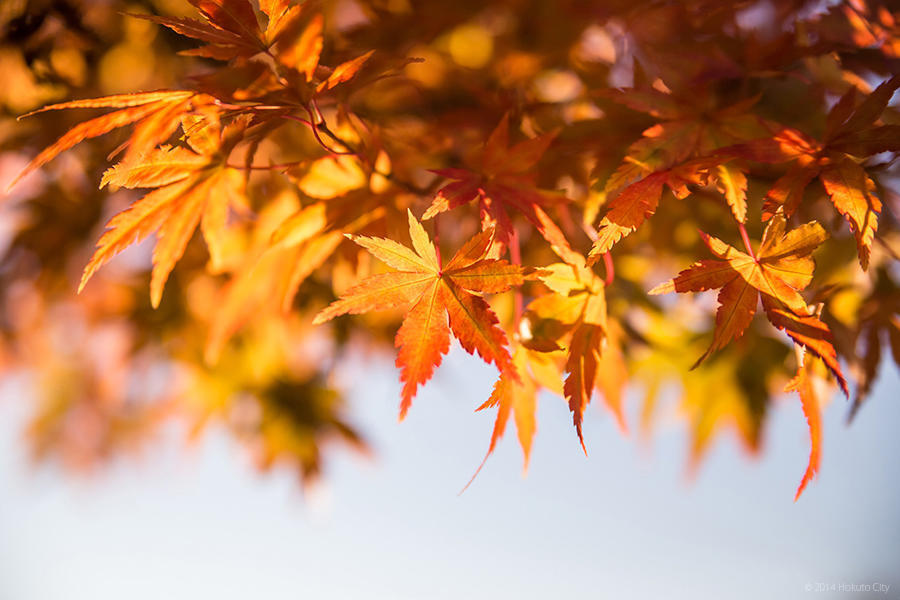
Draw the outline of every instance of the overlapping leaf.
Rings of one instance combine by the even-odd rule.
[[[552,391],[561,393],[561,382],[552,359],[548,355],[530,350],[517,343],[512,353],[512,359],[518,378],[502,373],[495,384],[489,399],[479,407],[478,411],[496,407],[497,412],[488,451],[466,488],[472,483],[494,450],[505,432],[510,416],[514,417],[518,438],[523,454],[523,472],[527,472],[533,439],[537,429],[536,414],[538,392],[542,386]]]
[[[133,15],[164,25],[181,34],[201,41],[207,44],[183,53],[225,61],[246,60],[262,55],[278,61],[279,65],[289,70],[277,70],[277,75],[295,83],[292,73],[302,74],[306,83],[312,83],[316,76],[323,47],[324,20],[320,13],[311,12],[312,3],[307,2],[295,4],[284,0],[264,0],[258,4],[264,18],[258,18],[253,4],[248,0],[188,0],[200,13],[201,19]],[[316,86],[317,90],[330,89],[352,78],[373,53],[367,52],[338,66]],[[265,28],[260,25],[261,21],[265,21]]]
[[[547,193],[534,188],[529,172],[538,162],[555,137],[554,132],[520,142],[510,147],[509,136],[509,117],[505,115],[485,143],[480,164],[473,170],[459,169],[441,169],[433,172],[455,181],[441,188],[423,217],[429,219],[440,213],[457,208],[477,199],[485,227],[495,227],[498,241],[505,245],[509,244],[515,232],[509,213],[510,209],[521,213],[550,244],[554,251],[564,260],[572,264],[578,264],[584,258],[572,249],[564,234],[546,212],[545,207],[552,197]]]
[[[217,265],[220,255],[221,237],[226,229],[230,207],[244,204],[244,177],[239,171],[225,165],[228,153],[238,140],[246,123],[241,121],[222,128],[211,112],[204,118],[186,118],[184,126],[188,147],[162,147],[136,160],[119,163],[104,174],[102,184],[130,188],[156,188],[107,223],[107,230],[97,243],[97,249],[84,271],[79,290],[83,289],[90,278],[101,266],[126,247],[157,231],[157,242],[154,250],[150,290],[152,306],[158,306],[168,276],[183,253],[198,224],[209,249],[213,266]]]
[[[616,417],[620,427],[625,428],[621,395],[624,379],[616,348],[613,355],[603,350],[608,344],[609,331],[604,283],[589,268],[557,263],[546,268],[547,273],[540,278],[554,293],[539,297],[529,304],[527,312],[530,336],[525,345],[540,352],[562,349],[561,343],[567,343],[563,392],[573,416],[573,423],[584,450],[582,426],[584,413],[596,386],[602,388],[607,405]]]
[[[895,76],[880,85],[860,103],[856,104],[856,88],[852,87],[835,105],[828,115],[824,134],[821,142],[795,129],[785,128],[773,136],[726,149],[722,154],[765,163],[792,162],[786,173],[776,181],[768,193],[763,208],[763,219],[769,219],[780,208],[787,217],[791,216],[801,204],[806,187],[815,179],[819,179],[837,211],[846,219],[856,239],[861,267],[867,268],[883,202],[875,194],[875,185],[860,162],[876,154],[900,150],[900,125],[875,125],[900,85],[900,76]]]
[[[664,190],[667,185],[678,199],[686,198],[690,193],[688,186],[692,184],[701,185],[705,184],[709,175],[709,169],[715,166],[718,162],[708,159],[699,159],[667,169],[657,171],[628,186],[608,203],[605,214],[599,225],[599,229],[588,258],[589,263],[593,263],[624,237],[636,230],[646,219],[655,213]],[[732,193],[737,196],[736,188]]]
[[[876,272],[874,284],[870,293],[862,299],[855,316],[859,326],[856,336],[844,350],[844,354],[857,362],[858,370],[857,385],[848,419],[852,420],[871,392],[879,373],[882,363],[882,345],[886,338],[891,357],[895,365],[900,366],[900,290],[883,267]]]
[[[620,191],[651,173],[668,170],[675,166],[710,154],[719,148],[750,139],[762,133],[760,121],[747,112],[759,99],[749,98],[712,111],[697,102],[696,90],[689,95],[680,97],[651,88],[647,89],[621,89],[605,90],[601,94],[634,110],[646,113],[662,121],[645,130],[640,139],[629,146],[625,159],[605,184],[605,190],[610,197],[614,197]]]
[[[655,212],[665,187],[669,187],[677,198],[682,199],[691,194],[688,185],[706,185],[712,175],[738,221],[743,222],[746,216],[746,178],[736,165],[707,157],[721,147],[752,137],[760,128],[760,123],[745,112],[759,99],[751,98],[709,113],[702,107],[697,106],[695,97],[681,98],[652,89],[611,90],[605,95],[633,109],[664,120],[642,132],[643,137],[629,147],[624,161],[606,182],[605,193],[610,200],[589,256],[591,262],[595,261],[623,238],[634,231]]]
[[[46,111],[68,109],[117,108],[118,110],[76,125],[54,143],[39,153],[19,174],[10,184],[10,189],[26,175],[48,163],[58,155],[85,140],[103,135],[117,129],[134,123],[138,124],[130,140],[126,145],[130,146],[128,157],[133,157],[148,151],[167,139],[177,127],[183,114],[188,110],[191,104],[206,104],[210,99],[204,96],[199,97],[195,92],[176,90],[117,95],[91,99],[79,100],[50,105],[19,117],[23,118]]]
[[[785,391],[796,391],[800,399],[803,413],[807,421],[810,438],[810,454],[807,468],[795,495],[795,501],[799,498],[808,484],[818,472],[821,461],[822,427],[821,404],[819,378],[814,370],[815,358],[810,355],[804,355],[803,360],[798,369],[796,376],[786,386]]]
[[[238,270],[223,290],[221,301],[214,311],[204,355],[209,363],[215,363],[226,342],[247,322],[266,312],[285,313],[289,311],[301,284],[317,269],[327,262],[345,239],[342,233],[355,233],[372,222],[384,217],[385,209],[391,198],[373,194],[367,190],[324,201],[318,201],[299,210],[293,204],[294,214],[284,215],[276,202],[268,207],[275,214],[263,213],[254,228],[257,238]]]

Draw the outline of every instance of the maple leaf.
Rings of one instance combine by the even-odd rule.
[[[507,247],[516,234],[508,211],[512,209],[520,213],[528,219],[562,259],[572,264],[583,262],[583,257],[572,249],[563,233],[545,211],[544,206],[549,201],[546,194],[534,188],[528,173],[538,162],[555,137],[555,133],[549,133],[509,146],[509,117],[505,114],[485,143],[480,163],[474,170],[460,169],[439,169],[432,172],[455,181],[441,188],[423,216],[423,221],[477,199],[485,228],[495,226],[498,241]]]
[[[843,393],[849,396],[847,383],[841,371],[833,343],[832,334],[826,323],[815,316],[801,316],[785,310],[775,304],[771,298],[762,295],[762,304],[769,322],[778,329],[783,331],[796,343],[800,344],[809,352],[821,359],[835,377]]]
[[[248,0],[188,0],[198,10],[203,19],[163,17],[137,14],[132,16],[146,19],[163,25],[181,34],[206,42],[207,46],[182,52],[187,55],[193,55],[222,60],[231,60],[238,57],[250,57],[266,50],[263,33],[260,29],[254,8]]]
[[[505,432],[510,416],[514,416],[518,438],[523,454],[523,474],[527,472],[533,439],[537,428],[536,419],[537,397],[540,386],[531,373],[530,366],[532,362],[542,362],[542,357],[518,344],[512,352],[512,359],[518,378],[502,373],[494,385],[490,398],[475,410],[479,411],[496,407],[497,412],[488,449],[482,461],[469,481],[460,493],[464,492],[474,481],[495,449]]]
[[[543,351],[559,349],[558,342],[568,334],[568,345],[564,369],[567,374],[563,387],[563,394],[568,403],[581,446],[586,453],[582,430],[583,416],[595,387],[602,387],[608,408],[613,412],[621,429],[626,429],[621,402],[621,388],[624,383],[617,355],[613,354],[607,359],[603,348],[608,344],[609,328],[606,311],[605,288],[603,281],[584,265],[577,267],[562,263],[556,263],[545,268],[540,280],[555,293],[538,297],[528,305],[529,339],[523,342],[526,346]]]
[[[521,377],[517,380],[502,373],[496,384],[489,399],[478,410],[497,406],[498,411],[485,460],[490,456],[504,432],[509,416],[513,414],[523,455],[523,471],[527,471],[533,439],[536,429],[536,412],[538,387],[530,375],[528,375],[529,351],[518,345],[513,353],[513,363]]]
[[[859,162],[878,153],[900,151],[900,125],[874,125],[888,105],[894,92],[900,87],[900,74],[881,84],[859,104],[855,104],[856,88],[852,86],[828,113],[822,142],[794,129],[784,128],[772,136],[723,149],[719,154],[723,156],[738,156],[755,162],[772,163],[792,162],[790,168],[774,184],[767,194],[763,207],[763,221],[771,218],[780,208],[786,217],[792,216],[802,202],[804,191],[813,180],[818,178],[837,211],[846,219],[856,239],[860,264],[864,270],[868,268],[870,251],[878,225],[878,217],[882,209],[882,202],[875,193],[875,184]]]
[[[698,341],[679,321],[664,314],[652,315],[640,333],[648,344],[648,353],[637,361],[635,372],[644,382],[646,393],[641,413],[643,435],[649,435],[653,420],[661,401],[661,392],[668,382],[675,380],[680,391],[679,413],[687,422],[690,440],[688,474],[694,475],[716,437],[730,429],[743,449],[753,455],[759,450],[766,409],[767,390],[758,373],[770,371],[776,364],[780,369],[784,359],[779,353],[783,348],[782,344],[770,338],[754,340],[754,352],[726,355],[698,370],[689,370]]]
[[[563,395],[563,384],[560,374],[560,359],[564,359],[563,352],[544,352],[533,350],[516,340],[512,354],[516,372],[521,377],[517,380],[501,373],[488,400],[475,410],[480,411],[494,407],[498,408],[488,450],[483,460],[470,480],[462,490],[464,492],[472,483],[480,472],[495,449],[505,432],[510,416],[514,416],[518,439],[523,455],[523,475],[527,473],[533,439],[537,429],[536,414],[538,394],[542,388],[559,395]]]
[[[712,175],[738,222],[746,220],[746,201],[747,179],[739,166],[723,161],[722,155],[712,158],[708,156],[721,147],[746,138],[760,126],[757,120],[746,112],[758,99],[751,98],[708,114],[696,107],[693,99],[677,98],[654,89],[646,90],[610,90],[606,95],[631,108],[666,120],[645,130],[642,138],[630,146],[623,162],[605,183],[605,194],[609,199],[588,259],[589,264],[593,264],[623,238],[635,231],[644,221],[655,213],[665,187],[669,187],[676,198],[683,199],[690,195],[689,185],[706,185]]]
[[[809,430],[811,448],[807,468],[797,489],[794,500],[798,500],[808,484],[818,472],[821,461],[822,427],[821,404],[817,387],[817,376],[814,371],[815,364],[811,355],[805,354],[795,376],[785,387],[785,392],[796,391],[800,399],[803,412],[806,418]]]
[[[207,44],[181,53],[225,61],[246,60],[262,55],[270,61],[275,60],[279,66],[274,68],[275,74],[306,95],[306,100],[315,92],[330,89],[353,78],[374,51],[369,51],[334,68],[325,80],[314,86],[304,86],[303,83],[312,84],[319,68],[323,44],[324,19],[320,13],[308,14],[312,3],[293,4],[284,0],[264,0],[258,4],[265,19],[258,19],[254,5],[248,0],[188,0],[200,13],[202,19],[161,17],[137,14],[133,15],[165,26],[183,35],[203,41]],[[302,81],[294,77],[298,74],[305,76]],[[265,21],[266,27],[260,27],[261,20]]]
[[[726,163],[717,165],[715,169],[716,184],[718,189],[724,196],[736,220],[740,223],[745,223],[747,212],[747,189],[748,183],[746,175],[741,168],[733,164]]]
[[[313,475],[322,451],[314,432],[355,443],[318,368],[337,359],[351,339],[341,327],[313,331],[308,312],[329,289],[358,292],[331,305],[350,313],[366,303],[395,312],[367,318],[369,341],[383,342],[384,324],[405,316],[395,339],[406,406],[440,361],[453,334],[480,352],[458,329],[479,325],[500,372],[486,408],[497,409],[486,459],[515,419],[526,467],[534,438],[536,397],[543,388],[564,396],[582,447],[584,414],[596,391],[624,430],[623,391],[630,367],[648,383],[647,416],[659,390],[681,389],[679,412],[687,420],[691,465],[728,429],[749,452],[758,451],[775,384],[785,372],[788,336],[803,353],[793,386],[803,397],[840,374],[839,355],[856,378],[852,415],[872,388],[888,351],[900,357],[900,315],[893,263],[900,251],[883,219],[879,251],[872,251],[900,149],[895,76],[869,93],[871,77],[890,72],[900,54],[900,14],[885,0],[859,0],[812,14],[800,2],[772,3],[771,18],[784,32],[774,37],[735,27],[747,2],[670,2],[614,3],[545,3],[551,10],[518,10],[526,5],[500,3],[515,14],[481,64],[434,40],[477,41],[486,31],[466,24],[471,6],[421,2],[282,0],[188,0],[197,13],[189,19],[135,15],[189,37],[186,70],[172,64],[170,43],[126,44],[108,53],[103,41],[151,41],[137,29],[119,37],[114,28],[140,26],[103,9],[70,36],[73,13],[50,32],[11,20],[18,43],[0,50],[7,85],[0,104],[27,107],[64,89],[129,85],[144,79],[138,71],[117,79],[141,46],[156,82],[182,77],[190,91],[162,91],[65,102],[45,109],[98,110],[39,154],[27,169],[36,169],[73,145],[128,126],[124,155],[102,184],[143,189],[133,207],[112,220],[85,278],[128,243],[158,232],[151,290],[155,304],[175,260],[186,293],[168,301],[181,318],[160,328],[143,316],[129,286],[94,280],[74,302],[90,325],[113,318],[135,344],[79,384],[79,358],[46,351],[33,299],[45,297],[47,320],[60,300],[58,286],[103,205],[96,197],[80,203],[82,176],[102,153],[94,143],[55,178],[20,190],[26,218],[12,225],[1,294],[9,325],[0,337],[0,366],[50,367],[52,385],[37,445],[51,444],[60,417],[57,396],[99,396],[101,422],[123,389],[127,363],[170,361],[210,376],[198,399],[256,449],[264,465],[285,460]],[[693,221],[715,227],[716,214],[689,203],[688,193],[720,191],[719,225],[748,218],[748,189],[771,179],[762,218],[770,223],[758,255],[741,228],[746,256],[708,236],[711,251],[680,290],[715,289],[721,305],[706,339],[647,301],[640,280],[685,240],[683,229]],[[406,208],[426,200],[428,219],[443,212],[443,237],[460,240],[479,218],[486,249],[466,251],[450,277],[415,233],[407,255],[372,238],[384,257],[364,282],[372,260],[344,234],[400,238],[410,225]],[[784,220],[816,212],[824,195],[854,236],[861,265],[874,264],[875,276],[853,280],[840,243],[820,256],[829,284],[807,295],[814,243],[818,228],[787,230]],[[511,264],[543,264],[548,244],[563,260],[536,277],[544,283],[493,298],[491,284],[460,273],[508,253]],[[579,225],[593,242],[589,261],[604,257],[606,279],[599,281],[574,243]],[[817,408],[804,401],[813,447],[801,490],[818,469]],[[206,239],[208,264],[178,259],[191,235]],[[655,218],[653,248],[616,243]],[[23,12],[30,22],[59,24],[53,1]],[[99,427],[103,452],[135,420]],[[511,111],[474,139],[470,133],[499,105]],[[731,348],[693,372],[688,366],[727,344]],[[684,200],[677,216],[657,210],[673,196]],[[495,343],[501,325],[517,325],[506,344]],[[536,30],[555,32],[536,45],[526,43]],[[254,192],[252,211],[239,208],[248,189]],[[610,82],[632,80],[632,88],[608,90]],[[616,284],[610,252],[617,250],[620,276]],[[54,320],[71,329],[71,309]],[[424,169],[441,168],[435,187]],[[513,266],[524,281],[536,272]],[[225,344],[242,327],[240,344]],[[394,280],[410,289],[384,289]],[[188,139],[172,142],[180,126]]]
[[[855,316],[859,326],[850,345],[843,353],[857,359],[859,364],[856,390],[847,421],[852,420],[870,393],[877,378],[882,361],[882,340],[886,338],[891,357],[896,365],[900,365],[900,290],[887,273],[885,266],[881,266],[877,271],[871,292],[862,301]]]
[[[680,272],[675,278],[652,289],[650,295],[674,292],[684,293],[720,289],[713,341],[709,348],[695,363],[695,368],[713,352],[720,349],[743,334],[756,312],[760,297],[769,321],[824,360],[846,391],[846,384],[837,361],[828,327],[811,313],[799,291],[805,289],[811,281],[815,264],[810,255],[828,236],[823,228],[814,221],[785,232],[785,218],[779,214],[772,219],[764,234],[761,246],[756,256],[742,252],[718,239],[701,232],[702,239],[710,250],[720,260],[703,260]]]
[[[287,313],[302,283],[331,257],[345,239],[342,233],[355,233],[372,222],[383,217],[389,198],[364,191],[313,203],[287,216],[283,215],[277,203],[273,203],[262,215],[255,228],[257,238],[253,248],[233,278],[223,289],[221,301],[214,312],[204,356],[208,364],[216,361],[228,339],[246,322],[268,311]],[[280,224],[271,222],[280,218]]]
[[[259,6],[267,21],[265,29],[261,28],[254,6],[247,0],[188,0],[200,13],[201,19],[189,18],[177,18],[140,14],[130,15],[163,25],[180,34],[205,42],[206,46],[181,52],[186,55],[192,55],[226,61],[242,58],[247,59],[262,53],[270,52],[271,48],[286,38],[301,38],[297,45],[308,51],[303,54],[312,56],[316,64],[321,50],[321,20],[320,16],[302,32],[298,30],[298,23],[304,5],[291,6],[289,2],[277,1],[262,1]],[[312,37],[317,41],[311,44],[304,36]]]
[[[706,183],[710,168],[719,163],[709,159],[699,159],[667,169],[657,171],[626,187],[607,204],[605,214],[598,227],[597,237],[594,242],[588,257],[588,263],[593,264],[623,238],[636,230],[649,217],[655,213],[666,185],[678,199],[685,199],[690,193],[688,185],[693,184],[702,185]]]
[[[831,164],[821,171],[820,176],[823,186],[835,207],[849,223],[856,239],[860,263],[863,269],[867,269],[872,245],[878,225],[878,216],[882,209],[881,201],[875,194],[875,184],[860,165],[849,158],[843,158]]]
[[[605,189],[608,195],[613,196],[627,186],[653,172],[666,170],[675,166],[712,153],[718,148],[735,144],[742,140],[751,139],[762,133],[760,120],[747,111],[758,101],[757,97],[747,98],[732,105],[709,111],[708,107],[698,104],[695,91],[689,96],[678,96],[652,88],[646,89],[625,88],[604,90],[599,94],[637,111],[646,113],[663,121],[643,130],[641,138],[629,146],[624,160],[606,182]]]
[[[762,132],[761,121],[747,111],[758,101],[757,97],[745,99],[732,105],[710,111],[706,106],[698,105],[695,94],[680,97],[652,89],[607,89],[600,94],[635,110],[663,120],[644,131],[641,138],[630,146],[622,163],[606,181],[604,192],[610,200],[607,216],[600,224],[599,237],[591,251],[591,262],[610,250],[614,244],[640,226],[656,209],[665,184],[671,188],[676,197],[682,199],[689,194],[686,184],[706,185],[709,174],[715,175],[719,187],[738,221],[743,222],[746,216],[746,179],[737,166],[706,158],[718,149],[754,137]]]
[[[399,352],[395,363],[400,368],[403,385],[400,418],[405,416],[419,386],[428,381],[448,350],[451,331],[466,351],[496,365],[500,372],[518,382],[519,377],[509,355],[506,335],[498,325],[500,321],[480,294],[504,292],[534,276],[531,270],[501,260],[485,258],[492,242],[493,230],[484,231],[470,240],[443,266],[436,250],[421,224],[409,211],[408,218],[413,250],[390,239],[355,236],[347,236],[396,271],[373,275],[355,285],[315,317],[314,324],[320,324],[343,314],[356,314],[411,305],[394,339]]]
[[[80,292],[100,267],[123,249],[157,231],[157,242],[154,249],[150,291],[152,307],[158,307],[168,275],[183,253],[194,231],[199,224],[210,252],[211,262],[215,269],[219,261],[222,236],[226,228],[230,207],[244,204],[244,178],[240,171],[226,166],[225,162],[230,151],[239,140],[247,121],[241,119],[221,129],[215,114],[211,113],[203,117],[185,118],[184,127],[188,147],[163,146],[135,161],[124,161],[106,171],[100,184],[131,188],[157,188],[111,219],[106,225],[107,230],[98,241],[96,250],[84,271],[79,287]]]
[[[16,177],[9,185],[9,190],[25,176],[49,162],[58,155],[85,140],[103,135],[118,128],[138,122],[138,127],[127,144],[131,144],[131,155],[147,151],[171,135],[184,112],[188,110],[191,103],[204,104],[210,98],[191,91],[180,91],[176,90],[117,95],[90,99],[78,100],[49,105],[21,116],[20,119],[51,110],[73,109],[116,108],[121,109],[78,124],[52,144],[40,152]]]

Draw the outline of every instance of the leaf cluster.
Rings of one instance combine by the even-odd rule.
[[[716,434],[731,427],[750,452],[757,450],[768,405],[783,391],[797,392],[808,422],[813,450],[797,496],[819,469],[822,406],[836,389],[861,406],[877,375],[884,344],[900,360],[900,296],[897,291],[896,160],[900,147],[900,120],[893,97],[900,84],[900,12],[887,1],[853,0],[811,10],[802,2],[540,2],[383,2],[379,0],[190,0],[180,15],[151,10],[115,16],[147,39],[160,29],[169,37],[151,52],[185,65],[177,83],[50,104],[26,114],[23,123],[91,110],[106,112],[65,125],[22,168],[9,187],[24,205],[39,206],[70,177],[61,153],[96,171],[99,161],[84,148],[109,148],[100,136],[120,136],[100,183],[110,196],[85,191],[74,202],[118,208],[96,236],[95,225],[55,228],[66,260],[48,262],[53,211],[20,227],[7,252],[2,298],[11,316],[18,282],[45,298],[27,327],[8,316],[4,329],[12,365],[51,359],[21,350],[44,338],[56,306],[69,303],[96,329],[116,318],[123,339],[118,368],[98,378],[125,378],[142,361],[175,369],[178,382],[149,404],[188,414],[198,429],[212,417],[226,421],[255,448],[265,466],[286,457],[308,476],[319,472],[320,443],[332,438],[362,449],[362,439],[344,419],[336,386],[344,359],[354,347],[395,345],[402,419],[455,341],[497,369],[498,381],[477,410],[497,409],[489,456],[513,415],[527,466],[541,391],[563,397],[584,452],[587,408],[596,394],[623,431],[627,430],[627,391],[642,391],[639,428],[648,432],[659,411],[659,389],[675,383],[692,438],[692,463],[701,457]],[[155,235],[149,259],[123,268],[126,250]],[[663,294],[716,291],[718,305]],[[77,299],[71,292],[71,264],[83,265]],[[149,304],[139,292],[143,272],[149,271]],[[84,258],[85,239],[96,239],[93,257]],[[31,35],[5,22],[6,36]]]

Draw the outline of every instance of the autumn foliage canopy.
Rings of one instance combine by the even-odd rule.
[[[315,476],[326,441],[366,448],[340,398],[342,366],[358,349],[392,351],[402,386],[398,414],[429,408],[414,400],[456,340],[463,349],[497,368],[497,381],[472,408],[496,413],[489,456],[513,417],[526,466],[535,433],[537,397],[569,410],[581,448],[591,448],[584,416],[593,398],[620,425],[648,432],[669,398],[691,433],[690,463],[696,464],[717,434],[731,430],[750,452],[759,449],[767,410],[785,391],[800,400],[808,425],[812,451],[797,496],[819,469],[822,406],[837,391],[855,414],[872,388],[886,347],[900,363],[896,158],[900,149],[900,114],[892,99],[900,84],[900,11],[889,1],[622,0],[618,1],[201,0],[12,2],[0,9],[0,66],[10,89],[0,91],[2,168],[11,184],[4,204],[5,242],[1,286],[3,370],[31,374],[36,408],[29,435],[36,453],[81,467],[143,442],[170,416],[185,419],[194,433],[213,421],[228,426],[266,466],[283,461]]]

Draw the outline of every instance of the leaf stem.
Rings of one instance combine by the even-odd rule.
[[[237,165],[230,163],[225,163],[226,167],[238,170],[275,170],[286,169],[304,164],[310,161],[306,160],[301,160],[287,163],[279,163],[267,165]]]
[[[313,123],[310,121],[294,115],[286,114],[281,116],[283,118],[295,121],[301,123],[310,127],[313,127]]]
[[[756,255],[751,245],[749,237],[745,227],[743,223],[738,223],[739,230],[747,252],[754,261],[758,261]]]
[[[361,161],[366,162],[362,152],[330,130],[317,104],[313,104],[320,121],[315,125],[309,123],[316,138],[321,144],[321,139],[318,134],[323,133],[342,146],[347,149],[347,152],[338,152],[332,154],[345,155],[353,155],[358,157]],[[405,189],[410,192],[421,196],[425,196],[431,193],[429,190],[421,188],[410,182],[399,178],[392,173],[386,173],[379,170],[373,165],[371,165],[372,173],[380,176]],[[328,146],[322,144],[323,148],[328,150]],[[315,119],[311,112],[310,117]]]
[[[282,111],[292,109],[292,107],[288,105],[275,105],[253,104],[249,104],[245,105],[228,103],[220,100],[216,100],[215,105],[226,110],[243,111],[261,111],[265,110],[276,111]]]
[[[562,228],[570,237],[574,237],[574,233],[576,229],[573,219],[569,210],[568,204],[559,204],[557,211]]]
[[[436,215],[433,220],[434,226],[434,234],[433,239],[436,251],[439,275],[441,277],[443,269],[442,261],[442,257],[440,245],[440,227],[439,223],[440,219],[440,215]]]
[[[519,238],[516,228],[512,226],[509,240],[509,247],[510,259],[513,264],[518,265],[522,265],[521,256],[521,252]],[[516,288],[514,295],[515,324],[518,324],[522,317],[523,313],[523,296],[520,288]]]
[[[359,153],[346,144],[338,140],[338,142],[345,146],[346,150],[344,151],[338,151],[333,149],[324,142],[320,135],[319,130],[322,127],[327,128],[324,119],[319,123],[317,123],[317,119],[308,105],[304,107],[309,117],[310,128],[316,140],[329,154],[336,155],[359,155]]]
[[[604,263],[605,271],[604,285],[609,286],[614,282],[615,277],[615,273],[614,264],[610,252],[606,252],[602,254]]]

